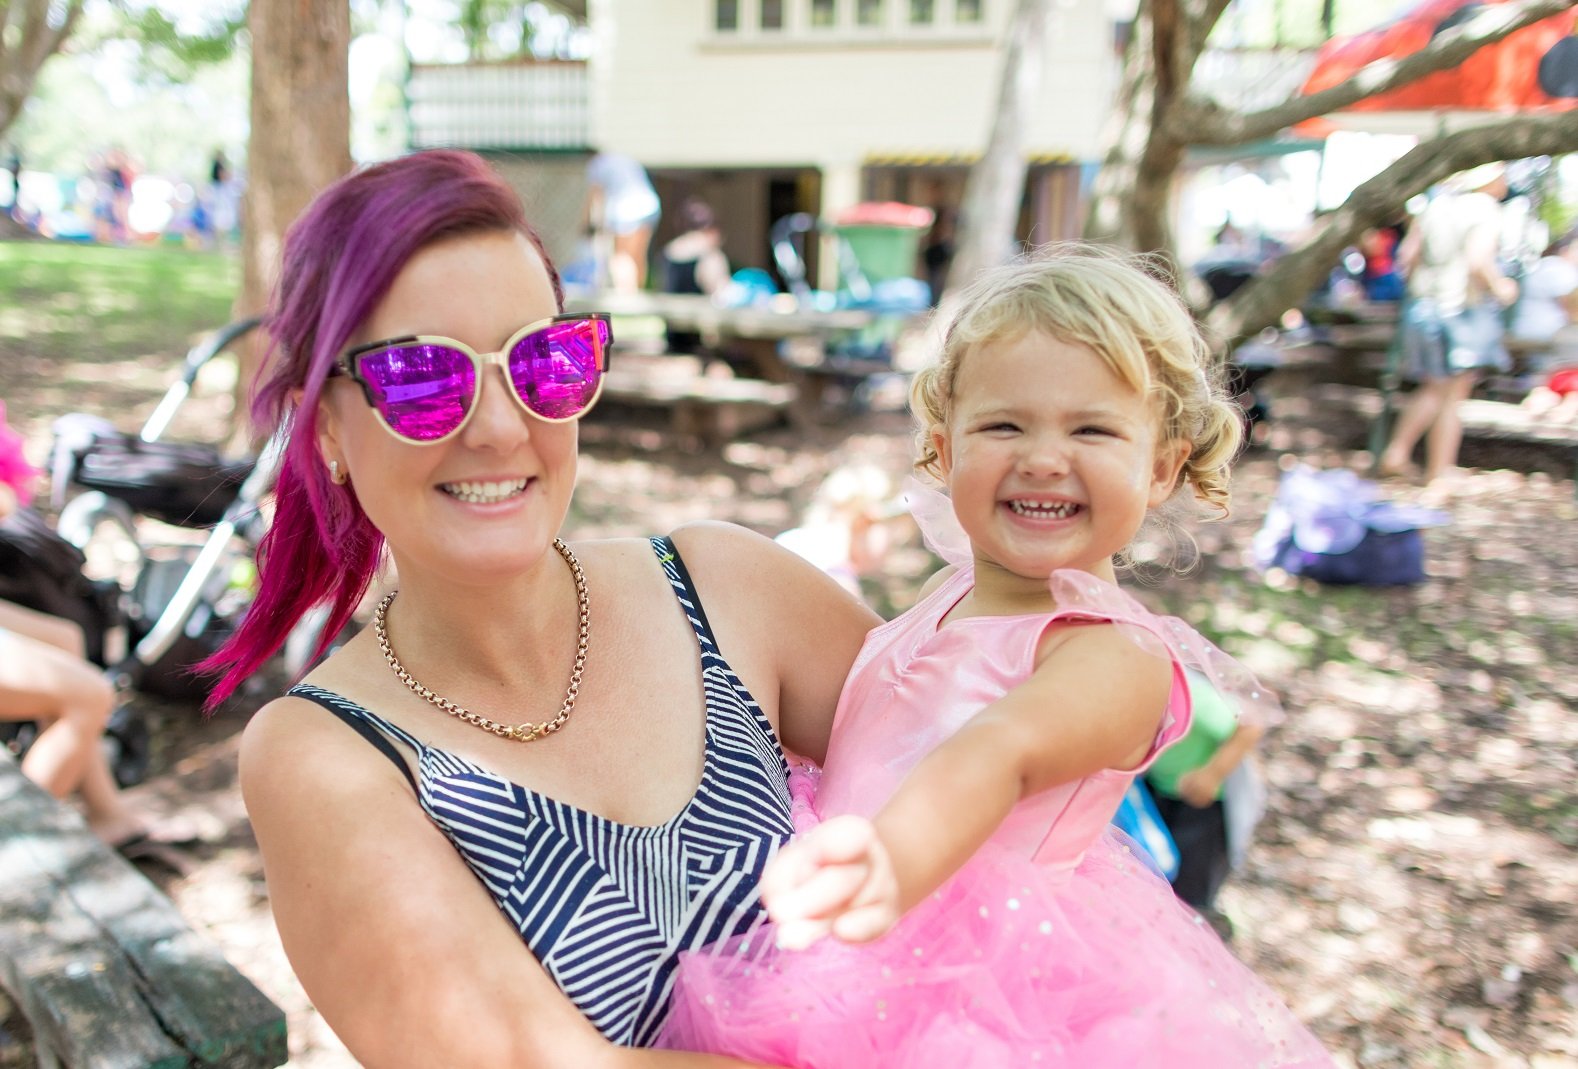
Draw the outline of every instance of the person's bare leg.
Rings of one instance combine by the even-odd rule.
[[[644,226],[625,234],[616,234],[614,238],[614,263],[612,271],[616,290],[620,289],[621,282],[626,287],[623,292],[639,291],[645,284],[650,243],[653,232],[652,228]]]
[[[0,601],[0,719],[35,719],[42,727],[22,763],[22,772],[58,799],[77,792],[82,800],[85,818],[97,835],[113,845],[144,831],[144,822],[130,810],[112,776],[100,740],[114,703],[113,687],[81,656],[82,632],[73,623]]]
[[[113,706],[113,688],[90,664],[42,642],[10,631],[0,631],[0,715],[8,719],[39,721],[43,727],[22,763],[23,772],[54,796],[64,798],[79,786],[91,755],[98,751],[99,739]]]
[[[1441,411],[1446,388],[1450,380],[1422,381],[1411,394],[1393,429],[1390,440],[1377,465],[1381,474],[1401,474],[1408,469],[1415,445],[1436,420]]]
[[[0,599],[0,628],[55,647],[76,658],[83,658],[85,646],[83,633],[79,626],[68,620],[38,612]]]
[[[112,845],[119,845],[130,839],[150,833],[148,823],[131,808],[115,780],[102,747],[96,745],[87,761],[77,790],[83,803],[84,816],[92,830],[103,840]]]
[[[1476,378],[1475,373],[1464,373],[1444,381],[1443,402],[1440,413],[1430,430],[1426,448],[1427,459],[1424,477],[1427,483],[1451,471],[1456,465],[1462,438],[1462,422],[1460,406],[1471,394]]]

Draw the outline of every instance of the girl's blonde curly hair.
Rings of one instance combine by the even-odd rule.
[[[1125,382],[1155,402],[1161,422],[1162,441],[1184,439],[1192,447],[1179,477],[1200,501],[1227,512],[1229,467],[1243,438],[1242,416],[1223,390],[1220,371],[1161,259],[1107,247],[1078,243],[1056,243],[1041,248],[1002,267],[984,272],[961,293],[958,310],[946,329],[939,361],[917,373],[911,388],[911,406],[920,424],[917,468],[941,479],[940,460],[930,434],[948,423],[960,367],[970,352],[990,341],[1014,339],[1033,329],[1092,350]]]

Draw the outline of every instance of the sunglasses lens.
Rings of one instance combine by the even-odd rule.
[[[508,358],[510,375],[518,396],[531,411],[544,419],[567,420],[584,414],[596,398],[604,369],[610,336],[608,321],[598,319],[581,319],[554,323],[521,339],[511,350]]]
[[[357,368],[374,393],[374,406],[394,433],[413,442],[431,442],[452,433],[464,420],[475,394],[475,367],[468,355],[446,346],[430,344],[392,346],[360,356]]]

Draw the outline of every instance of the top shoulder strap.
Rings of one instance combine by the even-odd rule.
[[[665,536],[648,538],[650,543],[705,652],[711,654],[717,654],[717,646],[700,599],[695,590],[687,569],[671,538]]]
[[[394,763],[414,790],[419,792],[416,779],[407,761],[389,739],[397,739],[416,752],[420,752],[420,746],[413,737],[363,707],[327,690],[305,684],[298,684],[289,690],[287,694],[314,702],[351,727]]]

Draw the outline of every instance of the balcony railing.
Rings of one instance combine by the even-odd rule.
[[[590,143],[589,79],[584,61],[540,61],[412,66],[408,87],[411,148],[452,147],[501,150],[585,150]]]
[[[1195,91],[1237,111],[1254,111],[1271,107],[1291,99],[1298,91],[1313,68],[1316,52],[1311,50],[1256,48],[1208,48],[1199,58],[1193,72],[1191,88]]]

